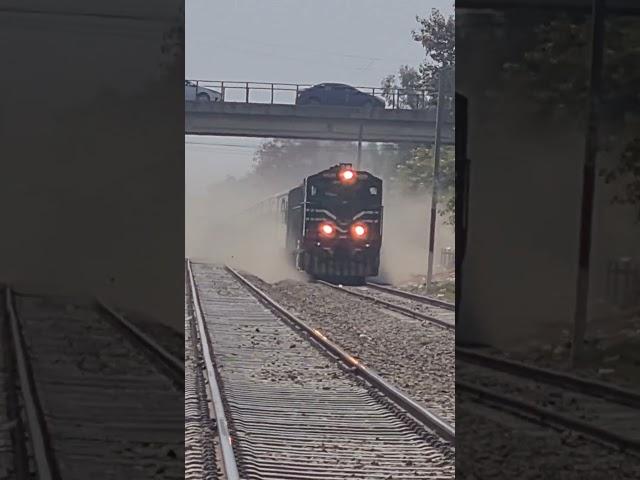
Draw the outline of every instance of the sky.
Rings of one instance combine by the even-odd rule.
[[[309,0],[186,0],[186,51],[185,74],[188,79],[231,81],[302,83],[340,82],[358,86],[379,86],[383,77],[398,70],[399,65],[419,65],[424,58],[424,48],[412,39],[411,30],[417,28],[416,15],[425,16],[435,7],[447,16],[454,13],[453,0]],[[255,147],[265,140],[257,138],[185,137],[185,152],[187,192],[201,192],[209,185],[224,179],[227,175],[242,176],[250,167]]]

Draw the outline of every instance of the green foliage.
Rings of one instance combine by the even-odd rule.
[[[394,105],[398,102],[398,107],[414,109],[423,108],[425,104],[425,99],[420,92],[422,79],[418,71],[412,67],[405,65],[399,68],[398,75],[389,75],[382,80],[383,96],[388,102]]]
[[[505,65],[505,71],[509,80],[514,81],[535,100],[542,109],[553,110],[563,109],[577,116],[583,116],[587,106],[590,28],[586,18],[563,15],[536,27],[531,47],[516,60]],[[611,169],[603,169],[600,173],[607,183],[616,182],[623,186],[624,193],[615,195],[612,199],[614,203],[640,205],[640,138],[636,135],[625,135],[625,131],[638,132],[634,127],[635,117],[640,109],[640,96],[637,89],[640,84],[640,19],[629,17],[610,17],[606,23],[605,36],[602,103],[600,107],[602,131],[616,132],[617,136],[609,136],[615,142],[628,142],[620,158],[618,165]],[[640,207],[637,214],[640,220]]]
[[[504,66],[508,79],[530,95],[540,107],[563,108],[568,107],[576,111],[581,111],[585,105],[587,82],[587,44],[588,32],[585,24],[567,16],[562,16],[536,27],[534,35],[535,43],[530,49],[524,52],[516,61],[508,63]]]
[[[178,15],[173,24],[163,35],[161,50],[163,57],[163,65],[169,77],[183,77],[184,65],[185,39],[185,32],[184,28],[185,22],[184,6],[181,6]]]
[[[401,188],[409,192],[431,191],[431,186],[434,181],[433,175],[434,171],[434,153],[432,147],[418,147],[413,150],[409,159],[397,167],[397,175],[394,179],[401,184]],[[441,147],[440,157],[439,174],[439,191],[443,192],[453,187],[455,176],[455,162],[454,147]]]
[[[455,66],[455,16],[444,17],[437,9],[432,9],[430,15],[423,18],[415,17],[420,27],[412,32],[412,38],[425,48],[425,59],[418,69],[406,65],[400,67],[397,75],[389,75],[383,79],[382,84],[387,100],[395,87],[410,91],[426,89],[429,94],[428,102],[434,106],[438,89],[438,77],[443,68],[452,71]],[[432,147],[409,145],[398,146],[390,160],[396,167],[390,178],[391,188],[406,193],[430,193],[433,187],[434,159]],[[441,147],[441,153],[438,186],[440,194],[440,214],[446,217],[447,222],[453,224],[455,215],[454,187],[455,183],[455,147]],[[424,105],[417,96],[408,95],[400,98],[400,107],[421,109]],[[445,98],[447,108],[452,105],[451,98]],[[445,89],[452,91],[452,85],[445,85]]]
[[[254,180],[279,190],[290,188],[297,184],[302,178],[339,163],[356,163],[356,150],[354,145],[349,143],[340,143],[324,141],[275,139],[266,142],[261,145],[254,155],[254,163],[252,171],[249,176]]]
[[[397,74],[391,74],[382,79],[383,96],[391,103],[393,102],[393,92],[399,90],[403,93],[394,101],[399,102],[400,107],[414,109],[423,108],[427,105],[435,105],[438,88],[438,80],[439,72],[444,68],[452,71],[455,67],[455,21],[454,16],[444,17],[437,9],[433,9],[428,17],[416,17],[420,29],[411,31],[413,40],[419,42],[425,49],[424,61],[416,68],[406,65],[400,67]],[[452,84],[444,87],[452,90]],[[426,90],[426,97],[422,94]]]
[[[438,72],[443,68],[451,69],[455,68],[455,19],[453,15],[446,18],[436,9],[432,9],[430,15],[424,18],[416,17],[420,27],[418,31],[412,31],[413,40],[420,42],[425,49],[426,57],[424,62],[420,65],[419,70],[421,79],[420,84],[422,88],[426,89],[430,92],[437,92],[438,88],[437,82]]]
[[[640,205],[640,136],[637,136],[628,143],[621,156],[618,164],[615,168],[602,170],[600,175],[604,176],[606,183],[616,182],[621,184],[622,190],[620,193],[616,193],[612,198],[612,202],[616,204]],[[640,221],[640,207],[637,210],[637,220]]]
[[[432,147],[417,147],[411,151],[408,159],[397,166],[397,173],[391,180],[393,187],[403,193],[416,194],[430,193],[434,182],[434,153]],[[438,188],[441,207],[438,214],[446,217],[447,223],[453,224],[455,215],[455,202],[454,198],[455,188],[455,148],[451,146],[441,147],[438,181]]]
[[[544,107],[566,108],[573,112],[580,112],[585,110],[588,81],[590,26],[587,22],[588,18],[562,15],[542,24],[536,28],[531,47],[521,54],[516,60],[505,65],[505,70],[510,81],[515,80],[519,86],[524,86],[531,97]],[[619,113],[621,108],[626,111],[636,111],[640,105],[640,97],[637,93],[637,86],[640,81],[640,19],[612,17],[606,24],[603,77],[604,111]]]

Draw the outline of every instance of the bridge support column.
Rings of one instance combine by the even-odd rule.
[[[361,123],[359,127],[359,131],[357,147],[356,171],[360,170],[361,166],[361,160],[362,140],[363,128],[363,124]]]

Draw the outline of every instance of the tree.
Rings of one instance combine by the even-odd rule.
[[[434,183],[434,155],[432,147],[417,147],[411,151],[410,158],[397,166],[397,175],[391,179],[400,191],[411,194],[429,193]],[[439,211],[440,215],[446,217],[446,223],[454,225],[455,215],[455,148],[451,146],[445,146],[441,148],[440,167],[438,182],[438,190],[444,201]]]
[[[269,186],[276,191],[294,187],[302,178],[339,163],[355,163],[356,150],[354,143],[338,143],[325,141],[303,140],[273,139],[262,144],[254,155],[254,165],[249,177],[253,180]]]
[[[455,67],[455,17],[452,15],[446,18],[436,9],[432,9],[431,13],[429,17],[421,18],[417,16],[416,19],[420,25],[419,31],[412,31],[413,40],[420,42],[425,49],[426,59],[419,67],[420,79],[420,86],[430,92],[436,93],[438,89],[438,73],[442,68],[453,70]]]
[[[622,191],[613,195],[612,202],[618,204],[640,205],[640,136],[636,136],[626,146],[620,158],[619,164],[615,167],[611,169],[603,169],[601,173],[605,178],[606,183],[618,182],[622,187]],[[636,208],[636,220],[640,223],[640,208]]]
[[[382,80],[383,96],[391,103],[398,101],[401,108],[423,108],[428,105],[435,105],[438,88],[438,75],[443,68],[452,71],[455,67],[455,20],[453,15],[446,18],[436,9],[432,9],[430,16],[422,18],[415,16],[420,28],[411,32],[413,40],[418,42],[425,48],[425,56],[423,62],[416,68],[406,65],[400,67],[397,75],[392,74],[387,76]],[[399,100],[393,100],[393,93],[399,89],[401,93]]]
[[[561,15],[551,20],[543,23],[536,28],[527,48],[511,62],[506,63],[504,67],[509,80],[517,82],[518,86],[524,86],[531,97],[543,107],[556,109],[560,107],[576,112],[583,112],[586,106],[590,28],[588,24],[589,17]],[[637,111],[640,106],[640,99],[637,94],[637,86],[640,79],[640,64],[637,50],[640,46],[640,21],[632,18],[614,18],[607,21],[604,57],[603,82],[605,114],[609,114],[607,120],[613,122],[621,109],[628,111]]]
[[[610,17],[606,24],[603,77],[603,103],[600,110],[601,128],[608,141],[602,149],[611,151],[616,144],[627,145],[623,148],[617,167],[601,169],[600,173],[607,183],[616,182],[623,187],[623,193],[612,196],[613,203],[638,205],[638,219],[640,219],[640,137],[637,133],[640,129],[638,114],[640,107],[640,97],[637,93],[637,86],[640,82],[640,20],[632,17]],[[504,69],[508,79],[526,91],[539,107],[548,111],[565,111],[578,118],[584,118],[587,103],[588,73],[588,41],[590,37],[589,17],[562,15],[541,24],[536,28],[527,48],[511,62],[505,64]]]
[[[412,193],[424,190],[429,191],[434,181],[434,156],[432,147],[418,147],[411,151],[410,159],[397,167],[398,174],[394,179],[399,182],[402,188]],[[441,192],[448,190],[454,185],[455,166],[452,161],[455,154],[453,147],[441,147],[440,169],[438,183]]]
[[[184,5],[180,7],[179,13],[174,23],[163,35],[161,47],[161,52],[164,58],[164,67],[171,78],[183,76],[184,64],[185,41],[184,20],[185,22]]]
[[[383,79],[382,84],[385,95],[388,101],[394,89],[401,89],[410,93],[422,89],[427,91],[427,102],[432,105],[436,104],[439,74],[448,69],[448,79],[452,78],[455,65],[455,20],[453,15],[446,18],[436,9],[432,9],[430,15],[424,18],[416,17],[420,28],[411,32],[412,38],[423,46],[425,50],[424,60],[418,69],[405,65],[400,67],[397,75],[389,75]],[[432,190],[433,182],[433,173],[434,161],[432,148],[413,145],[403,145],[398,147],[392,160],[397,165],[391,179],[392,187],[407,193],[424,193]],[[444,199],[439,214],[447,216],[448,223],[453,223],[455,206],[454,195],[455,148],[451,147],[441,148],[439,191]],[[400,97],[400,106],[407,108],[424,108],[424,103],[419,101],[421,97],[417,95]],[[452,106],[453,94],[452,82],[447,82],[444,106],[450,111]]]
[[[397,108],[406,108],[415,109],[424,108],[426,101],[428,98],[422,95],[421,88],[421,78],[420,74],[415,68],[405,65],[399,68],[398,75],[390,74],[382,80],[383,96],[386,100]]]

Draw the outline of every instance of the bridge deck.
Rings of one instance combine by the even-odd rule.
[[[223,102],[185,102],[185,133],[192,135],[208,135],[239,136],[357,141],[362,128],[362,141],[373,142],[402,142],[433,143],[435,134],[435,109],[417,110],[392,110],[378,109],[368,110],[363,108],[249,103]],[[453,120],[448,120],[442,130],[442,142],[449,145],[454,143]]]

